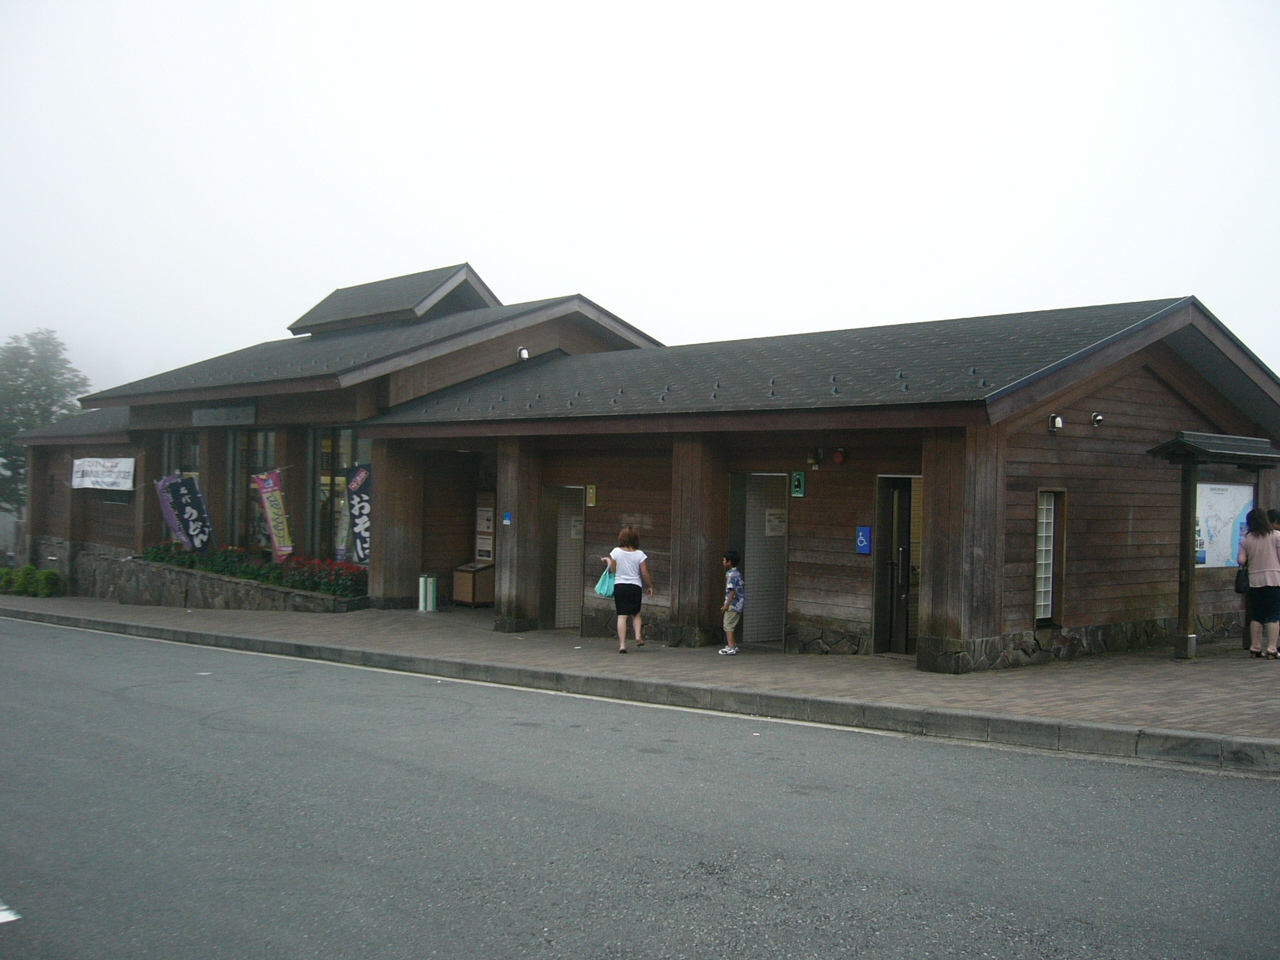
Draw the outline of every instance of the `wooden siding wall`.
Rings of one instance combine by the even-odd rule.
[[[1147,450],[1170,439],[1179,430],[1216,432],[1217,428],[1144,366],[1056,410],[1065,421],[1056,438],[1048,434],[1046,419],[1039,417],[1008,435],[1006,539],[1004,573],[1005,632],[1035,628],[1033,596],[1036,494],[1041,489],[1065,490],[1065,551],[1063,627],[1095,625],[1177,616],[1177,553],[1181,470],[1147,455]],[[1197,601],[1202,613],[1234,609],[1240,603],[1231,589],[1233,570],[1205,570],[1197,575]],[[1089,418],[1095,410],[1105,416],[1102,425],[1093,428]]]
[[[637,527],[654,586],[654,596],[645,598],[645,604],[668,609],[670,602],[671,555],[672,464],[670,450],[600,452],[558,450],[544,452],[542,481],[547,486],[585,486],[593,484],[597,487],[597,505],[584,508],[584,596],[594,597],[593,589],[602,569],[599,557],[607,555],[616,545],[619,529],[628,524]]]
[[[425,498],[421,566],[423,573],[438,577],[438,594],[443,598],[452,596],[452,571],[458,566],[472,562],[475,548],[475,504],[477,468],[475,455],[444,452],[432,452],[426,456],[425,475]]]
[[[424,479],[424,454],[396,441],[374,440],[372,450],[372,470],[375,494],[371,511],[369,593],[376,603],[388,606],[410,606],[416,603],[419,571],[417,567],[422,554]]]
[[[133,498],[145,495],[145,489],[138,489],[132,493],[129,503],[109,502],[106,491],[88,490],[76,491],[76,496],[84,498],[81,529],[78,539],[88,543],[130,549],[135,546],[136,532]]]
[[[789,473],[796,470],[806,470],[806,496],[789,500],[788,533],[788,622],[870,630],[874,604],[874,556],[855,553],[856,526],[874,526],[877,475],[916,476],[921,472],[921,437],[917,429],[817,435],[808,438],[791,436],[762,438],[750,448],[729,450],[727,460],[730,473]],[[818,470],[808,468],[807,452],[822,447],[825,457]],[[845,449],[845,463],[836,465],[830,457],[838,447]],[[885,534],[877,529],[872,537]]]

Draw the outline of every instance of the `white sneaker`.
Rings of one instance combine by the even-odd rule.
[[[726,646],[717,652],[721,655],[736,655],[738,652],[738,646]]]

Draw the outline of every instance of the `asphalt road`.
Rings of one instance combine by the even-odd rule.
[[[499,958],[1276,957],[1280,952],[1276,881],[1278,782],[590,700],[184,646],[0,620],[0,900],[21,918],[0,925],[0,958]]]

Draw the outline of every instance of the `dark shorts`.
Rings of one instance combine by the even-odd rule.
[[[1267,623],[1280,622],[1280,586],[1250,587],[1248,596],[1250,607],[1250,618],[1251,622]]]
[[[614,594],[616,612],[618,616],[632,616],[641,612],[642,587],[634,584],[623,584],[615,583]]]

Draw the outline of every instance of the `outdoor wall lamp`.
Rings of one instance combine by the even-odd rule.
[[[1057,414],[1051,414],[1048,419],[1048,431],[1050,435],[1055,435],[1063,427],[1064,423],[1063,418]]]
[[[517,359],[520,361],[527,361],[530,356],[529,351],[526,347],[522,346],[517,349]]]
[[[1095,428],[1099,426],[1103,423],[1104,419],[1103,415],[1096,411],[1091,414],[1090,419],[1091,423]]]

